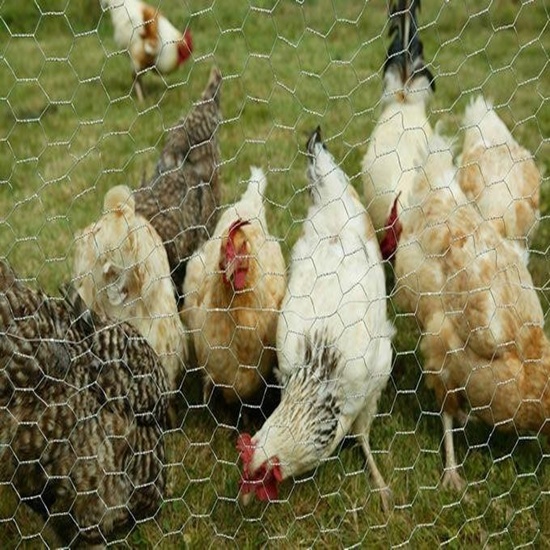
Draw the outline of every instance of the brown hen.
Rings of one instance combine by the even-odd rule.
[[[458,473],[452,431],[454,419],[464,422],[467,418],[466,407],[471,408],[471,413],[498,429],[550,433],[550,345],[543,330],[544,315],[530,275],[517,248],[497,232],[490,220],[484,220],[460,189],[448,143],[438,135],[434,135],[424,162],[411,191],[410,208],[401,214],[399,222],[402,231],[395,258],[395,268],[397,284],[396,299],[401,308],[416,315],[422,329],[421,349],[424,357],[423,367],[428,385],[434,389],[442,414],[446,459],[443,484],[459,488],[464,484]]]
[[[275,360],[275,338],[280,305],[285,292],[285,265],[279,242],[268,233],[263,201],[266,179],[262,169],[252,168],[251,180],[240,201],[228,208],[223,214],[212,237],[189,262],[184,288],[185,303],[184,318],[188,327],[193,333],[194,347],[198,365],[206,369],[204,396],[207,401],[213,385],[220,388],[227,403],[251,402],[261,394]]]
[[[165,248],[158,234],[148,221],[136,213],[134,199],[129,188],[125,186],[115,186],[105,195],[103,212],[100,218],[78,234],[75,243],[73,272],[77,289],[87,306],[100,315],[118,321],[126,321],[133,325],[154,349],[167,373],[171,389],[175,390],[179,384],[188,357],[186,334],[179,316]]]
[[[483,218],[492,223],[497,231],[511,240],[526,256],[530,241],[533,239],[539,218],[541,174],[530,152],[516,142],[512,135],[489,101],[482,96],[477,96],[466,109],[463,122],[465,129],[463,149],[460,162],[459,183],[466,196],[476,204]]]

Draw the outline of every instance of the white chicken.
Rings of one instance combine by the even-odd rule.
[[[398,196],[396,207],[400,211],[407,206],[408,190],[412,184],[418,164],[418,149],[426,143],[433,131],[427,117],[426,106],[435,88],[433,76],[424,64],[422,43],[420,39],[416,18],[416,12],[420,5],[420,0],[405,1],[401,0],[393,4],[390,14],[390,34],[395,35],[388,50],[384,70],[383,110],[369,140],[367,152],[362,162],[366,205],[374,227],[380,236],[383,229],[392,223],[391,208]]]
[[[499,233],[492,222],[483,218],[461,190],[448,141],[435,133],[423,155],[422,164],[409,195],[409,206],[396,221],[400,228],[400,240],[395,253],[396,302],[403,311],[414,313],[422,330],[421,350],[424,358],[423,368],[428,386],[433,388],[441,411],[444,431],[445,469],[442,485],[460,489],[464,484],[458,470],[453,441],[453,421],[465,422],[469,413],[464,409],[471,406],[471,413],[498,429],[519,432],[550,433],[550,389],[548,383],[550,371],[550,344],[544,333],[544,315],[530,275],[516,247]]]
[[[459,185],[467,197],[476,204],[482,217],[492,223],[500,234],[512,240],[527,258],[527,249],[538,225],[541,175],[530,152],[518,144],[489,101],[482,96],[477,96],[466,108],[463,120],[465,131],[463,149],[460,162]]]
[[[261,168],[251,168],[251,177],[247,190],[238,202],[228,208],[221,216],[213,235],[188,262],[183,289],[184,299],[184,319],[193,336],[194,347],[198,365],[205,368],[204,399],[208,402],[213,385],[220,388],[227,403],[250,403],[260,396],[275,360],[274,350],[278,315],[286,286],[285,265],[279,242],[269,234],[263,201],[267,180]]]
[[[244,465],[240,488],[246,502],[253,491],[262,500],[277,499],[277,483],[292,476],[298,476],[314,468],[334,452],[344,437],[350,433],[358,437],[370,468],[375,486],[381,493],[383,508],[390,510],[390,492],[377,466],[369,444],[369,435],[379,398],[389,378],[392,365],[392,338],[394,330],[387,317],[385,279],[379,246],[370,220],[349,180],[322,143],[319,128],[308,141],[309,165],[308,173],[313,199],[302,235],[293,249],[289,284],[282,307],[277,334],[279,369],[278,375],[283,388],[282,402],[254,437],[247,434],[240,435],[237,446]]]
[[[167,373],[171,389],[176,390],[188,356],[186,335],[179,316],[166,252],[162,241],[150,223],[135,211],[134,197],[127,186],[115,186],[105,196],[102,218],[78,233],[75,243],[73,273],[77,290],[88,307],[102,316],[118,321],[127,321],[135,327],[156,352]]]
[[[139,101],[143,101],[144,97],[141,80],[142,72],[153,67],[158,73],[167,74],[172,72],[190,57],[193,47],[191,34],[188,29],[183,33],[174,27],[167,18],[160,13],[156,8],[138,0],[100,0],[103,8],[110,11],[114,29],[114,38],[119,48],[127,49],[131,60],[134,76],[135,90]]]

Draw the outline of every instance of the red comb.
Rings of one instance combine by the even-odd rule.
[[[270,470],[266,475],[263,481],[256,489],[256,494],[257,498],[261,501],[273,501],[278,499],[278,490],[277,483]]]
[[[283,477],[279,463],[277,459],[272,467],[268,469],[266,463],[262,464],[252,476],[248,470],[247,465],[251,462],[255,448],[253,443],[249,434],[243,433],[238,438],[236,447],[239,452],[239,456],[244,465],[243,475],[239,482],[240,491],[244,494],[254,492],[260,501],[275,501],[278,497],[278,482],[282,481]]]
[[[272,469],[273,475],[277,482],[279,482],[283,481],[283,476],[279,462],[277,460]]]
[[[178,44],[178,64],[184,63],[190,56],[193,49],[193,42],[191,32],[187,29],[186,29],[183,36],[183,40]]]
[[[278,483],[282,481],[283,477],[281,469],[277,459],[275,459],[275,462],[269,470],[262,466],[261,471],[261,478],[258,478],[259,484],[257,482],[256,485],[255,490],[257,498],[261,501],[273,501],[278,499]]]
[[[246,225],[249,225],[250,223],[249,221],[243,220],[240,218],[233,222],[229,228],[228,237],[231,240],[234,236],[237,230]]]
[[[189,29],[186,29],[184,33],[184,40],[186,44],[189,51],[190,52],[194,51],[193,50],[193,42],[192,35]]]
[[[386,231],[384,236],[380,244],[381,251],[383,259],[388,260],[393,256],[396,250],[402,230],[401,222],[399,222],[397,208],[400,192],[394,201],[385,227]]]

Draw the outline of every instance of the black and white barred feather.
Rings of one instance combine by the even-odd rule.
[[[339,420],[342,409],[342,405],[340,401],[339,378],[341,371],[343,356],[328,336],[326,331],[318,330],[309,335],[305,335],[304,341],[303,352],[300,363],[287,380],[283,381],[284,389],[278,416],[271,421],[277,424],[295,426],[299,425],[304,434],[304,441],[312,441],[321,457],[333,444],[337,435]]]
[[[75,291],[67,293],[65,298],[52,298],[23,284],[5,261],[0,264],[0,480],[10,482],[21,499],[51,523],[64,544],[104,544],[119,530],[127,528],[138,518],[153,516],[158,510],[165,487],[163,429],[167,413],[168,380],[155,354],[144,339],[128,324],[106,325],[84,308]]]
[[[389,34],[394,37],[388,49],[384,70],[385,75],[389,70],[395,69],[399,72],[401,81],[404,85],[411,80],[422,76],[426,78],[431,88],[435,92],[435,82],[431,71],[426,67],[423,55],[423,44],[420,38],[416,14],[420,7],[420,0],[398,0],[392,4],[390,13]]]
[[[173,279],[177,290],[181,292],[187,260],[213,234],[219,215],[218,208],[221,198],[219,178],[219,166],[221,162],[217,131],[222,118],[220,107],[220,94],[222,79],[220,71],[214,67],[200,101],[170,130],[152,178],[144,182],[135,193],[136,211],[149,220],[164,242],[167,252]]]

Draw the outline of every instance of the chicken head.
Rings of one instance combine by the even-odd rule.
[[[223,280],[225,285],[231,285],[235,291],[240,291],[245,288],[249,265],[250,245],[242,228],[251,222],[239,219],[232,223],[229,228],[227,236],[222,242],[220,254],[220,269],[223,273]]]
[[[283,480],[283,476],[280,464],[277,457],[265,461],[257,468],[252,472],[250,466],[253,461],[256,450],[255,445],[248,433],[244,433],[239,436],[237,443],[237,448],[240,458],[243,463],[243,472],[239,484],[242,496],[242,502],[247,505],[250,500],[251,493],[255,493],[256,497],[261,501],[271,501],[278,499],[278,484]]]

